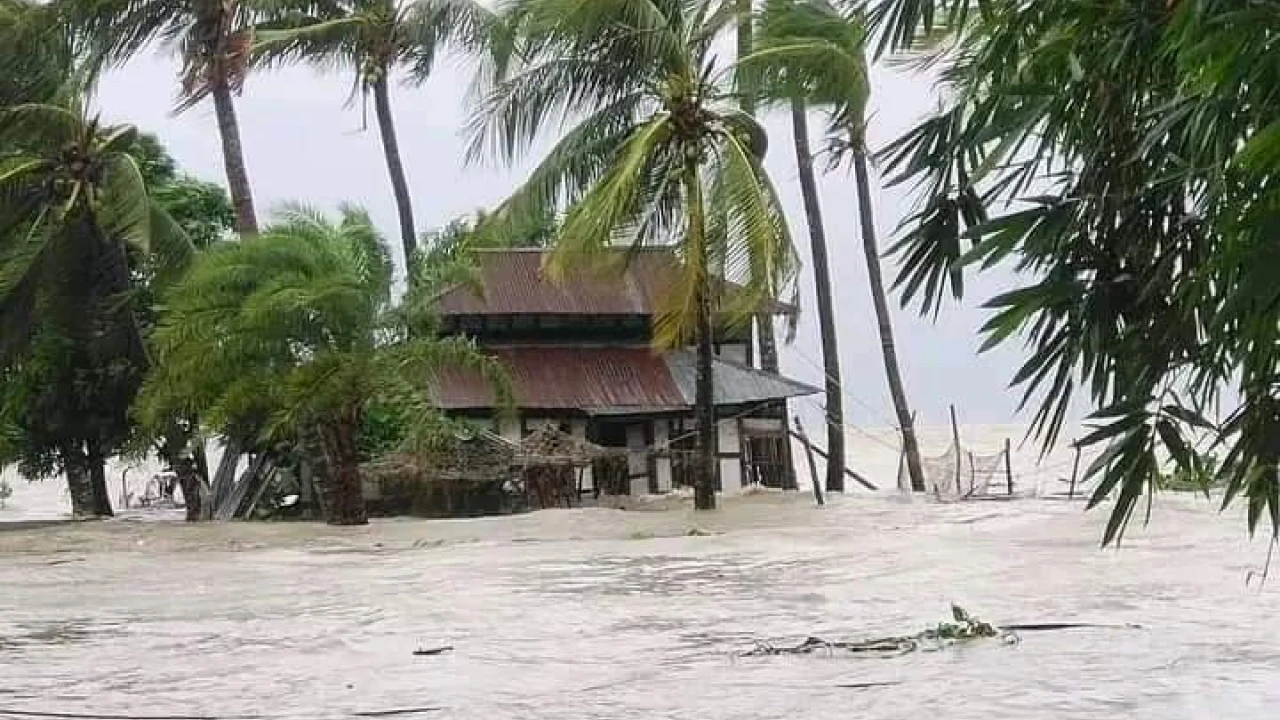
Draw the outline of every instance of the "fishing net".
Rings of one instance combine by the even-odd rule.
[[[927,492],[941,499],[963,500],[1008,494],[1008,486],[1004,451],[986,455],[963,449],[958,450],[953,442],[944,454],[934,457],[921,457],[921,464]],[[899,487],[911,487],[906,465],[903,461],[899,468]]]

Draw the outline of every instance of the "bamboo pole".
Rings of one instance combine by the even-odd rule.
[[[1005,438],[1005,462],[1007,486],[1007,491],[1010,496],[1013,496],[1014,490],[1013,476],[1011,466],[1011,442],[1009,438]]]
[[[1073,500],[1075,492],[1081,455],[1081,448],[1077,442],[1073,441],[1075,452],[1072,474],[1070,484],[1068,498]]]
[[[843,470],[844,474],[854,480],[867,489],[873,491],[878,491],[878,487],[861,475],[852,470],[846,466]],[[826,461],[830,461],[829,455],[821,448],[815,445],[811,445],[813,452]],[[798,439],[802,439],[798,433],[793,430],[789,430],[790,435]]]
[[[962,469],[962,462],[961,458],[962,454],[955,406],[953,403],[950,407],[950,416],[953,433],[953,439],[956,455],[955,482],[958,496],[963,496],[961,477]]]
[[[817,470],[813,447],[809,441],[799,418],[794,419],[797,434],[805,448],[809,467],[811,473],[813,492],[818,506],[823,506],[825,503]]]

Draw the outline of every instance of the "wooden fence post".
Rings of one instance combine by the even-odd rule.
[[[1013,474],[1011,468],[1011,442],[1009,438],[1005,438],[1005,462],[1007,486],[1007,491],[1009,496],[1013,496],[1014,492]]]
[[[1073,441],[1073,445],[1075,448],[1075,454],[1072,473],[1069,490],[1068,498],[1073,500],[1075,492],[1081,455],[1081,448],[1077,442]]]
[[[958,496],[963,496],[961,477],[962,469],[962,453],[955,407],[953,403],[950,407],[950,416],[953,432],[953,441],[956,453],[955,482]]]

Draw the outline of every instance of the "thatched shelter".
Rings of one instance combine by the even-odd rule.
[[[584,468],[593,466],[602,467],[620,462],[625,465],[627,451],[600,446],[574,436],[549,424],[534,430],[522,440],[518,447],[515,459],[529,499],[544,508],[562,504],[571,506],[580,500]]]
[[[383,510],[390,513],[407,511],[420,515],[466,515],[508,512],[514,509],[510,484],[516,479],[515,462],[517,446],[490,431],[476,429],[455,431],[415,453],[397,453],[386,456],[362,466],[362,474],[367,481],[377,485]]]

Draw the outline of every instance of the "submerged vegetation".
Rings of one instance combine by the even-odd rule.
[[[810,654],[818,652],[834,653],[839,652],[885,656],[894,656],[919,651],[939,650],[960,643],[983,639],[999,639],[1002,643],[1013,644],[1019,642],[1018,636],[1011,630],[999,628],[973,617],[963,607],[952,604],[952,622],[943,622],[913,635],[895,636],[856,641],[829,641],[810,636],[797,645],[780,647],[764,642],[757,642],[755,649],[741,653],[744,657],[792,654]]]
[[[1014,377],[1046,446],[1057,440],[1073,398],[1095,408],[1097,429],[1079,442],[1105,448],[1086,474],[1098,480],[1092,504],[1116,500],[1104,540],[1119,540],[1140,499],[1160,488],[1221,486],[1224,504],[1244,500],[1251,532],[1265,519],[1280,529],[1280,286],[1271,279],[1273,236],[1280,225],[1280,63],[1275,62],[1280,0],[1121,0],[1100,5],[1058,0],[511,0],[494,5],[466,0],[345,0],[327,5],[218,0],[0,0],[0,462],[35,478],[66,475],[77,516],[109,515],[104,462],[122,453],[154,448],[208,485],[204,440],[220,434],[236,456],[288,447],[316,472],[331,521],[362,522],[358,464],[446,427],[424,388],[433,371],[458,365],[480,369],[502,388],[502,374],[463,340],[440,339],[431,304],[444,286],[475,280],[468,253],[494,244],[550,247],[549,274],[564,276],[613,256],[608,246],[671,245],[683,262],[656,333],[664,345],[697,345],[697,506],[714,507],[713,318],[748,324],[767,303],[795,289],[799,270],[786,216],[763,162],[770,140],[755,113],[776,106],[790,111],[819,290],[833,457],[843,434],[837,343],[808,121],[821,112],[828,149],[852,165],[861,224],[830,239],[864,249],[886,372],[913,486],[922,485],[880,264],[893,262],[900,301],[930,315],[964,291],[967,275],[997,265],[1016,270],[1021,286],[988,300],[987,347],[1026,340],[1026,361]],[[346,73],[359,97],[371,96],[398,214],[406,287],[394,288],[392,254],[364,212],[345,206],[338,217],[293,205],[261,229],[249,177],[253,142],[241,134],[234,105],[249,72],[298,62]],[[469,104],[470,157],[513,162],[546,147],[522,185],[497,207],[421,239],[391,112],[391,78],[399,71],[419,85],[446,51],[464,54],[477,72]],[[95,80],[158,42],[180,60],[178,111],[211,99],[228,189],[183,175],[160,144],[92,102]],[[941,109],[882,149],[867,145],[868,52],[928,67],[943,84]],[[881,252],[871,207],[873,158],[920,201],[886,254]],[[742,282],[747,291],[716,307],[720,281]]]

